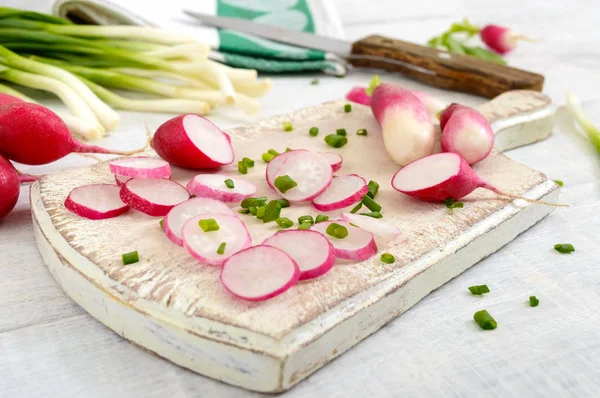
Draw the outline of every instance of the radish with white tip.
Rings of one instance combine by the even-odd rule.
[[[340,176],[334,178],[328,188],[320,195],[312,201],[313,205],[317,210],[324,211],[332,211],[344,208],[352,205],[360,201],[363,196],[367,194],[368,190],[367,182],[361,177],[355,174]]]
[[[288,157],[279,168],[276,173],[273,182],[276,192],[282,197],[293,202],[309,201],[315,198],[324,192],[332,182],[333,174],[330,164],[320,155],[305,151],[294,156]]]
[[[204,197],[216,199],[228,203],[238,203],[249,197],[253,196],[257,191],[257,186],[249,181],[243,179],[220,174],[201,174],[195,176],[187,185],[188,191],[198,197]]]
[[[110,172],[115,175],[133,178],[171,178],[171,167],[167,161],[160,159],[145,157],[131,157],[129,158],[123,158],[110,161],[109,164]]]
[[[318,152],[318,154],[322,156],[328,161],[331,166],[332,170],[334,173],[340,170],[342,166],[343,162],[343,160],[342,156],[336,153],[328,152]]]
[[[413,90],[405,90],[407,91],[419,99],[423,104],[429,113],[431,117],[435,117],[438,113],[446,107],[446,104],[438,99],[424,92]],[[371,104],[371,96],[367,92],[367,88],[363,87],[353,87],[346,95],[346,99],[356,103],[368,106]]]
[[[238,217],[237,215],[229,206],[222,202],[215,199],[200,197],[196,197],[187,200],[173,207],[166,216],[163,222],[163,229],[167,237],[174,243],[183,247],[183,241],[182,230],[185,223],[193,217],[200,214],[215,213],[229,215]]]
[[[94,220],[106,219],[116,217],[126,212],[130,207],[122,201],[120,197],[120,189],[117,185],[105,184],[92,184],[73,189],[65,201],[64,205],[70,211],[82,217]]]
[[[306,150],[301,149],[297,150],[294,150],[282,153],[276,156],[267,164],[266,171],[266,179],[267,183],[271,188],[275,189],[275,186],[273,185],[274,179],[275,181],[276,174],[280,166],[288,159],[301,153],[307,152]]]
[[[245,225],[237,216],[217,213],[209,213],[194,216],[184,223],[182,230],[183,245],[190,254],[202,263],[210,265],[220,265],[231,256],[240,251],[250,247],[252,243],[250,235]]]
[[[494,143],[494,133],[487,119],[480,113],[474,109],[467,107],[462,107],[454,111],[445,123],[441,137],[441,147],[443,152],[452,152],[460,155],[471,165],[472,165],[486,158],[492,150]]]
[[[333,247],[327,238],[317,231],[307,230],[285,230],[276,232],[274,235],[264,241],[262,245],[267,245],[279,248],[289,255],[296,263],[301,271],[300,280],[312,279],[321,276],[330,270],[335,263],[335,252]]]
[[[131,179],[121,186],[120,196],[123,201],[133,208],[151,216],[164,216],[176,205],[189,199],[189,192],[181,185],[173,181],[160,178],[150,178],[146,179]]]
[[[479,32],[481,40],[491,49],[500,54],[505,54],[513,50],[517,45],[519,41],[537,42],[539,41],[523,35],[515,33],[510,29],[502,26],[490,24],[486,26]]]
[[[239,252],[229,258],[223,265],[221,270],[220,279],[225,289],[237,297],[249,301],[264,301],[274,297],[284,292],[293,286],[298,280],[301,274],[298,266],[292,258],[281,249],[266,245],[259,245]]]
[[[443,132],[443,130],[447,122],[455,111],[467,108],[466,106],[461,105],[457,103],[452,103],[441,112],[440,115],[439,120],[440,128]]]
[[[386,241],[392,241],[397,239],[402,234],[398,227],[384,220],[358,214],[346,213],[342,213],[342,218],[346,221],[374,234],[376,236]]]
[[[334,221],[327,221],[315,224],[309,229],[319,232],[325,236],[333,245],[336,257],[342,259],[361,261],[365,260],[375,255],[378,249],[374,237],[372,233],[364,229],[352,226],[348,222],[340,220]],[[338,232],[344,232],[341,234]]]

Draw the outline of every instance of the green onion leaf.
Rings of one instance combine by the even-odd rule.
[[[259,219],[263,219],[265,215],[266,211],[266,206],[259,206],[261,207],[257,207],[256,213],[256,217]]]
[[[288,132],[293,130],[293,126],[292,126],[291,122],[283,122],[283,127],[284,131]]]
[[[368,186],[368,191],[367,195],[372,199],[377,195],[380,185],[376,182],[372,180],[370,180],[367,186]]]
[[[351,112],[352,108],[351,104],[348,103],[344,105],[344,112],[347,113]]]
[[[235,187],[234,183],[232,179],[226,179],[224,182],[227,188],[231,189],[235,188]]]
[[[293,221],[288,218],[282,217],[276,219],[276,223],[282,228],[286,229],[292,227],[294,223]]]
[[[226,247],[226,242],[222,242],[219,246],[217,250],[217,252],[218,254],[223,255]]]
[[[250,212],[250,210],[246,208],[245,208],[238,210],[238,213],[243,214],[249,214]]]
[[[365,90],[367,95],[370,96],[372,95],[375,88],[379,86],[381,83],[380,79],[378,75],[374,75],[369,84],[369,87]]]
[[[128,253],[122,254],[122,261],[124,265],[127,265],[139,262],[139,255],[137,251],[133,251]]]
[[[282,207],[278,200],[273,200],[269,202],[265,208],[264,216],[262,217],[263,223],[265,223],[277,220],[280,216],[281,211]]]
[[[561,187],[563,187],[564,183],[563,181],[559,180],[553,180],[555,183]]]
[[[284,193],[293,188],[297,186],[297,183],[288,175],[283,175],[285,176],[280,176],[275,179],[274,184],[277,189],[282,193]]]
[[[368,134],[367,129],[361,128],[363,129],[358,129],[356,133],[357,135],[362,136],[367,136]]]
[[[530,296],[529,299],[529,303],[531,307],[537,307],[539,304],[539,299],[536,298],[536,296]]]
[[[205,232],[218,231],[220,228],[218,224],[215,219],[200,219],[198,223],[201,229]]]
[[[350,213],[354,214],[359,210],[362,208],[362,202],[359,202],[355,207],[351,209]]]
[[[341,129],[337,129],[336,131],[336,135],[345,136],[347,135],[346,129],[342,128]]]
[[[327,221],[329,220],[329,216],[322,214],[318,214],[315,220],[315,223],[319,223],[322,222]]]
[[[347,228],[339,224],[335,223],[330,223],[326,229],[326,233],[331,236],[332,236],[338,239],[342,239],[348,236],[348,232]]]
[[[378,219],[383,218],[383,215],[379,212],[375,212],[376,211],[372,212],[360,213],[358,214],[360,215],[366,216]]]
[[[248,208],[252,206],[256,206],[255,207],[264,205],[267,201],[267,197],[257,197],[255,198],[251,197],[243,200],[240,205],[243,208]]]
[[[312,225],[311,223],[305,222],[306,223],[301,223],[298,228],[300,230],[309,230]]]
[[[555,250],[561,253],[570,253],[576,250],[572,244],[557,244],[553,246]]]
[[[381,255],[380,260],[384,263],[391,264],[395,262],[395,257],[392,255],[388,253],[385,253]]]
[[[485,310],[481,310],[481,311],[476,312],[473,317],[475,321],[482,329],[487,330],[491,330],[496,329],[497,325],[497,324],[494,318]]]
[[[244,174],[244,175],[248,173],[248,167],[244,161],[239,161],[237,165],[238,165],[238,170],[240,174]]]
[[[451,209],[458,208],[462,208],[464,207],[464,203],[455,201],[454,199],[448,198],[449,199],[445,199],[444,202],[447,208]]]
[[[480,285],[476,286],[471,286],[468,288],[470,292],[474,295],[480,295],[491,292],[487,286],[488,285]]]
[[[271,160],[276,156],[267,152],[262,154],[262,160],[267,163],[271,161]]]
[[[340,148],[347,144],[348,140],[347,141],[347,137],[340,135],[334,134],[330,134],[325,137],[324,140],[329,146],[336,148]]]
[[[249,169],[250,168],[254,167],[255,163],[255,161],[247,157],[244,157],[242,160],[246,165]]]
[[[305,215],[298,218],[298,223],[300,224],[307,223],[314,224],[314,221],[313,216],[309,215]]]
[[[319,129],[316,127],[311,127],[309,131],[309,135],[313,136],[317,136],[319,132]]]
[[[594,146],[596,151],[600,154],[600,132],[598,129],[584,113],[579,100],[573,93],[567,93],[566,102],[569,113],[576,123],[587,135],[589,139]]]
[[[367,208],[373,212],[380,212],[382,208],[382,207],[371,198],[367,195],[365,195],[362,200],[362,202]]]

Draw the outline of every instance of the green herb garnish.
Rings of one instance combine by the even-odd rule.
[[[267,152],[265,153],[263,153],[261,157],[264,162],[268,163],[276,156]]]
[[[377,87],[381,84],[380,79],[378,75],[374,75],[369,84],[369,86],[365,91],[368,96],[371,96],[376,87]]]
[[[309,131],[309,135],[313,136],[317,136],[319,132],[319,129],[316,127],[311,127]]]
[[[139,262],[139,255],[137,251],[133,251],[128,253],[122,254],[122,261],[124,265],[127,265]]]
[[[238,171],[240,174],[244,174],[244,175],[248,173],[248,168],[247,164],[243,161],[239,161],[237,165],[238,165]]]
[[[263,219],[265,215],[266,210],[266,206],[259,206],[261,207],[257,207],[256,213],[256,217],[259,219]]]
[[[337,129],[336,131],[336,135],[342,136],[346,136],[347,134],[346,129],[342,128],[341,129]]]
[[[487,330],[491,330],[496,329],[497,325],[497,324],[494,318],[485,310],[481,310],[481,311],[476,312],[473,317],[475,321],[482,329]]]
[[[201,229],[205,232],[218,231],[220,228],[216,220],[214,219],[200,219],[198,223]]]
[[[351,209],[350,213],[354,214],[359,210],[362,208],[362,202],[359,202],[355,207]]]
[[[293,126],[292,126],[291,122],[283,122],[283,127],[284,131],[288,132],[293,130]]]
[[[476,286],[471,286],[468,288],[470,292],[474,295],[480,295],[491,292],[487,286],[488,285],[480,285]]]
[[[367,195],[372,199],[376,196],[380,187],[380,185],[376,182],[372,180],[370,180],[367,186],[368,187],[368,191]]]
[[[319,223],[322,222],[327,221],[329,220],[329,216],[322,214],[318,214],[315,220],[315,223]]]
[[[277,189],[282,193],[286,193],[289,190],[297,186],[297,183],[288,175],[283,175],[285,176],[280,176],[275,179],[274,184]]]
[[[531,307],[537,307],[539,304],[539,299],[536,298],[536,296],[530,296],[529,299],[529,303]]]
[[[335,134],[330,134],[325,137],[324,140],[329,146],[336,148],[340,148],[347,144],[348,140],[347,137],[341,135]]]
[[[380,212],[382,208],[378,203],[376,203],[370,196],[369,198],[368,194],[362,198],[362,202],[367,208],[373,212]]]
[[[358,129],[356,133],[359,136],[367,136],[368,134],[367,129],[363,129],[365,128],[362,129]]]
[[[370,217],[378,219],[383,218],[383,215],[379,212],[374,211],[372,212],[359,213],[359,215],[367,216]]]
[[[249,214],[250,212],[250,210],[246,208],[245,208],[238,210],[238,213],[243,214]]]
[[[464,203],[462,202],[457,202],[456,200],[449,198],[447,199],[445,199],[444,202],[447,208],[451,209],[458,208],[462,208],[464,207]]]
[[[243,208],[248,208],[252,206],[261,206],[265,204],[267,200],[267,197],[259,197],[253,198],[255,197],[251,197],[243,200],[240,205]]]
[[[159,223],[162,230],[163,228],[164,230],[163,224],[164,226],[164,219],[161,219]]]
[[[298,228],[300,230],[309,230],[312,225],[311,223],[305,222],[306,223],[301,223]]]
[[[219,246],[217,250],[217,252],[218,254],[223,255],[226,247],[226,242],[222,242]]]
[[[286,229],[291,227],[295,224],[294,223],[291,219],[283,217],[281,217],[276,219],[276,223],[282,228]]]
[[[553,180],[555,183],[561,187],[563,187],[564,183],[563,181],[559,180]]]
[[[315,79],[311,81],[311,85],[315,85],[319,84],[319,80],[317,79]]]
[[[352,108],[351,104],[348,103],[344,105],[344,112],[347,113],[351,112]]]
[[[392,255],[388,253],[385,253],[381,255],[380,260],[384,263],[391,264],[395,262],[395,257]]]
[[[232,189],[236,188],[235,187],[234,183],[232,179],[226,179],[224,182],[227,188]]]
[[[277,151],[273,149],[269,149],[267,153],[272,154],[270,155],[278,156],[280,153]]]
[[[327,234],[334,237],[338,239],[342,239],[348,236],[348,232],[347,228],[339,224],[335,223],[332,223],[327,226],[326,231]]]
[[[288,147],[286,147],[285,152],[289,152],[293,151],[293,149]]]
[[[254,215],[255,217],[257,213],[257,207],[255,206],[250,206],[249,208],[250,214]]]
[[[575,249],[573,245],[569,244],[557,244],[553,246],[555,250],[561,253],[570,253],[574,251],[575,251]]]
[[[244,157],[242,160],[246,165],[249,169],[250,168],[254,167],[255,163],[255,161],[247,157]]]
[[[266,205],[264,215],[262,219],[264,224],[265,223],[266,223],[277,220],[280,216],[281,211],[282,207],[279,201],[273,200]]]
[[[300,224],[307,223],[314,224],[314,221],[313,216],[309,215],[305,215],[298,218],[298,223]]]
[[[288,200],[284,199],[277,199],[272,201],[278,202],[281,206],[281,208],[286,208],[290,206],[290,202]]]

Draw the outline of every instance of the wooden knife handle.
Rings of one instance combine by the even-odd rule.
[[[353,66],[378,68],[400,73],[408,77],[432,86],[468,93],[488,98],[492,98],[510,90],[525,89],[538,91],[542,90],[544,79],[542,75],[482,60],[472,56],[456,54],[381,36],[373,35],[360,40],[353,44],[350,62]],[[382,60],[382,57],[392,61]]]

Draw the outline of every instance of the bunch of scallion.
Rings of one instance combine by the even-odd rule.
[[[131,26],[102,26],[76,25],[66,20],[40,13],[0,7],[0,79],[18,85],[50,92],[59,97],[72,115],[61,115],[72,132],[89,139],[96,139],[119,124],[120,117],[112,108],[136,111],[207,114],[214,106],[228,105],[238,107],[250,114],[257,111],[259,105],[255,98],[265,94],[270,88],[270,80],[258,81],[256,70],[231,68],[208,59],[210,48],[190,37],[154,28]],[[33,101],[11,87],[0,84],[0,92],[18,97],[27,101]],[[147,94],[127,98],[111,89],[128,90]]]

